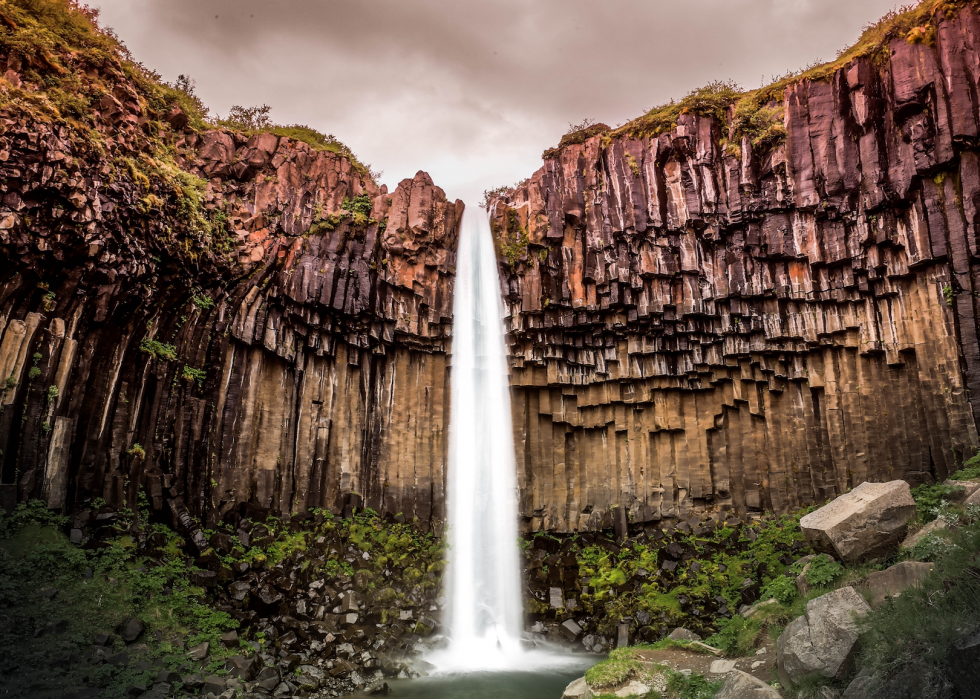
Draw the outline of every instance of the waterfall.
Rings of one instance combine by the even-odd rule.
[[[522,615],[517,519],[517,486],[500,288],[494,248],[486,210],[468,207],[463,217],[456,272],[452,350],[451,399],[448,486],[448,623],[450,643],[439,664],[457,670],[469,669],[508,668],[520,664]]]

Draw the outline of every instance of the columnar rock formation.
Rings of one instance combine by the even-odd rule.
[[[216,518],[243,501],[289,513],[320,505],[339,511],[354,493],[379,511],[429,518],[442,516],[448,376],[446,353],[450,333],[457,225],[462,212],[422,171],[389,193],[344,155],[266,132],[248,136],[221,129],[194,131],[178,107],[163,117],[121,60],[91,69],[108,87],[89,128],[43,119],[14,99],[0,114],[0,253],[0,375],[3,379],[0,439],[4,500],[43,497],[51,507],[69,509],[95,498],[135,508],[144,486],[152,507]],[[41,69],[10,55],[4,93],[38,90],[27,79]]]
[[[980,292],[980,162],[977,149],[980,65],[980,22],[972,3],[947,3],[923,26],[885,36],[883,50],[842,60],[822,77],[789,80],[767,109],[782,116],[771,140],[739,136],[733,103],[722,120],[695,106],[662,131],[642,120],[613,132],[600,127],[547,153],[544,166],[522,185],[490,201],[510,321],[514,420],[524,514],[530,527],[568,531],[610,525],[609,506],[623,503],[634,521],[650,521],[711,507],[784,511],[833,497],[864,481],[941,479],[978,444],[976,422],[980,405],[980,355],[977,324]]]

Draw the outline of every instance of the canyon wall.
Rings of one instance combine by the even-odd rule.
[[[784,511],[834,497],[861,482],[905,478],[914,484],[944,477],[978,446],[976,422],[980,408],[980,276],[980,161],[978,157],[980,22],[972,3],[949,3],[922,28],[886,37],[882,52],[844,60],[820,77],[789,80],[767,108],[780,108],[783,137],[761,144],[735,133],[733,104],[723,118],[683,109],[669,130],[597,128],[546,153],[544,165],[527,182],[490,200],[509,326],[514,423],[523,516],[528,529],[581,530],[611,525],[610,506],[624,505],[635,522],[682,516],[710,508]]]
[[[155,113],[151,96],[122,59],[95,66],[65,65],[100,84],[88,124],[45,118],[16,97],[42,88],[29,80],[43,68],[13,54],[0,57],[7,64],[0,132],[0,335],[2,490],[6,505],[38,496],[54,508],[72,510],[101,498],[111,506],[136,508],[144,491],[151,509],[179,516],[184,510],[212,520],[244,502],[286,513],[320,505],[338,512],[351,502],[425,521],[442,518],[448,386],[447,344],[450,334],[457,226],[463,210],[421,171],[389,193],[345,155],[275,134],[192,129],[180,107]]]

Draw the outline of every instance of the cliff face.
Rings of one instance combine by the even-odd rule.
[[[354,494],[379,511],[429,519],[442,515],[447,381],[447,355],[460,202],[451,203],[422,171],[389,193],[346,156],[271,133],[247,135],[220,129],[193,130],[179,106],[157,104],[129,63],[112,58],[84,66],[85,53],[49,54],[46,60],[99,85],[86,123],[39,112],[29,98],[42,92],[36,76],[46,70],[13,52],[0,58],[7,63],[0,123],[0,374],[5,380],[0,415],[4,501],[43,497],[51,507],[70,509],[94,498],[134,508],[144,486],[152,508],[216,518],[244,501],[286,513],[317,505],[340,511]]]
[[[635,522],[682,516],[711,506],[782,511],[834,497],[864,480],[943,478],[978,443],[976,421],[980,407],[980,351],[977,325],[980,300],[980,162],[977,151],[980,66],[980,21],[972,3],[947,3],[920,28],[885,35],[883,51],[842,61],[823,76],[788,81],[763,108],[780,117],[765,139],[738,135],[734,102],[720,118],[697,108],[681,111],[668,129],[645,129],[643,120],[613,132],[600,128],[547,153],[545,163],[528,181],[490,202],[509,317],[514,419],[523,515],[532,529],[575,530],[609,526],[609,506],[623,503]]]

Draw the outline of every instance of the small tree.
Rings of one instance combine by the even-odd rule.
[[[250,131],[267,129],[274,126],[270,116],[271,108],[268,104],[264,104],[260,106],[245,107],[237,105],[232,106],[228,117],[223,122],[230,127],[246,131]]]

